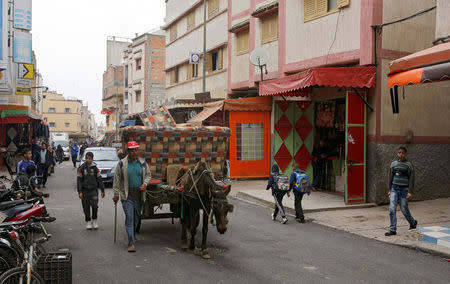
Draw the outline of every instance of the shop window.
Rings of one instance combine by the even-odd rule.
[[[64,113],[71,113],[71,109],[69,108],[65,108],[64,111]]]
[[[70,123],[65,123],[65,127],[68,128],[70,127]]]
[[[135,98],[136,96],[136,103],[137,103],[141,101],[141,91],[137,91],[135,92],[136,94]]]
[[[136,70],[141,70],[142,67],[141,64],[142,59],[141,58],[137,58],[136,61]]]
[[[50,122],[49,125],[49,127],[56,127],[56,123],[54,122]]]
[[[249,51],[249,29],[244,30],[236,34],[236,55],[238,55],[247,54]]]
[[[304,0],[304,22],[309,21],[318,18],[327,14],[332,13],[338,11],[338,9],[349,5],[350,0]]]
[[[207,52],[206,63],[206,70],[207,72],[211,72],[215,71],[220,70],[223,68],[223,51],[224,50],[220,49],[219,50],[208,53]]]
[[[266,43],[277,40],[278,38],[278,14],[272,14],[261,19],[261,43]]]
[[[198,64],[188,64],[187,67],[187,80],[198,77]]]
[[[169,32],[170,37],[170,41],[174,41],[177,37],[177,27],[175,23],[174,25],[170,27]]]
[[[237,123],[236,126],[236,134],[237,160],[242,161],[247,161],[264,160],[264,128],[262,123]]]
[[[210,18],[216,14],[219,10],[219,0],[208,0],[208,18]]]
[[[187,17],[187,31],[188,31],[194,28],[195,26],[195,11],[191,12]]]
[[[56,113],[56,109],[54,108],[49,108],[48,111],[50,113]]]

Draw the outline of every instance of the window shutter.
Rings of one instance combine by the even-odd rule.
[[[191,64],[188,63],[187,66],[187,78],[186,76],[187,80],[188,80],[192,78],[193,70],[193,66],[195,65]]]
[[[318,16],[325,15],[328,11],[328,0],[316,0],[316,17]]]
[[[223,49],[219,49],[221,50],[218,50],[218,68],[216,69],[221,70],[223,67]]]
[[[271,39],[277,39],[278,37],[278,15],[276,14],[274,14],[271,19],[270,24],[271,32],[270,30],[270,35]]]
[[[207,72],[211,72],[212,70],[212,55],[211,53],[207,53],[206,56],[206,70]]]
[[[175,71],[173,68],[170,72],[170,85],[176,84],[175,83]]]
[[[187,30],[190,30],[194,28],[195,26],[195,11],[194,11],[190,13],[187,18]]]
[[[349,5],[350,0],[338,0],[337,7],[338,5],[338,8],[344,7]]]
[[[316,8],[315,4],[316,0],[304,0],[304,21],[308,21],[314,18],[316,13]]]

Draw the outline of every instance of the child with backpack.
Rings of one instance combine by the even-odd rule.
[[[301,203],[304,194],[307,193],[309,196],[311,193],[311,185],[309,176],[302,170],[300,168],[298,164],[294,163],[293,167],[293,171],[290,177],[289,185],[289,189],[293,191],[295,199],[295,203],[296,220],[300,223],[304,223],[304,216]]]
[[[289,180],[286,176],[279,173],[279,168],[276,164],[272,166],[272,172],[269,178],[268,183],[266,190],[272,189],[272,195],[274,198],[275,204],[275,208],[272,214],[272,220],[276,220],[279,211],[282,218],[281,224],[286,224],[288,220],[286,217],[285,211],[282,202],[284,195],[286,194],[290,197],[289,190]]]
[[[96,165],[93,161],[94,156],[92,152],[88,152],[85,156],[85,162],[78,168],[77,175],[77,189],[79,197],[82,201],[82,205],[85,216],[86,225],[86,229],[90,230],[93,229],[98,229],[97,213],[98,211],[98,190],[100,187],[102,199],[105,197],[105,191],[100,172]],[[92,209],[92,220],[91,217],[91,207]]]

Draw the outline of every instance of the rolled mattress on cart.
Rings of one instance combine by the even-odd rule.
[[[213,172],[216,178],[222,178],[226,172],[226,166],[225,161],[229,148],[229,138],[231,134],[231,130],[227,127],[205,126],[178,126],[172,127],[168,126],[155,128],[146,126],[132,126],[121,128],[123,148],[128,141],[136,141],[140,145],[139,149],[149,166],[152,173],[152,178],[158,178],[164,180],[167,178],[167,166],[172,165],[191,166],[200,161],[206,162]]]

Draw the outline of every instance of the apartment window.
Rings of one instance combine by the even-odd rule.
[[[141,91],[137,91],[135,92],[136,94],[135,98],[136,96],[136,103],[137,103],[141,101]]]
[[[209,72],[211,72],[219,70],[223,68],[223,51],[224,50],[220,49],[219,50],[208,53],[207,52],[206,63],[206,70]]]
[[[49,125],[49,127],[56,127],[56,123],[54,122],[50,122]]]
[[[124,79],[125,87],[128,87],[128,65],[125,65]]]
[[[219,10],[219,0],[208,0],[208,16],[209,18],[215,15]]]
[[[54,108],[49,108],[48,111],[50,113],[56,113],[56,109]]]
[[[142,67],[141,64],[142,59],[141,58],[137,58],[136,61],[136,70],[141,70]]]
[[[174,41],[177,37],[177,25],[175,24],[171,26],[169,30],[170,37],[170,41]]]
[[[67,123],[66,121],[65,126],[67,128],[71,127],[70,126],[70,123]]]
[[[178,77],[179,70],[178,66],[174,68],[170,71],[169,75],[170,73],[170,85],[171,85],[175,84],[179,82],[179,75]]]
[[[194,28],[195,26],[195,11],[191,12],[187,17],[187,31],[188,31]]]
[[[64,113],[71,113],[71,109],[69,108],[65,108],[64,111]]]
[[[240,55],[245,54],[249,52],[249,29],[244,30],[236,34],[236,55]]]
[[[237,123],[236,126],[236,134],[237,160],[243,161],[247,161],[264,160],[264,129],[262,123]]]
[[[338,9],[349,5],[350,0],[304,0],[304,22],[318,18],[327,14],[332,13],[338,10]]]
[[[187,67],[187,80],[198,77],[198,64],[188,64]]]
[[[261,43],[266,43],[277,40],[278,38],[278,14],[272,14],[270,15],[262,18],[261,21]]]

